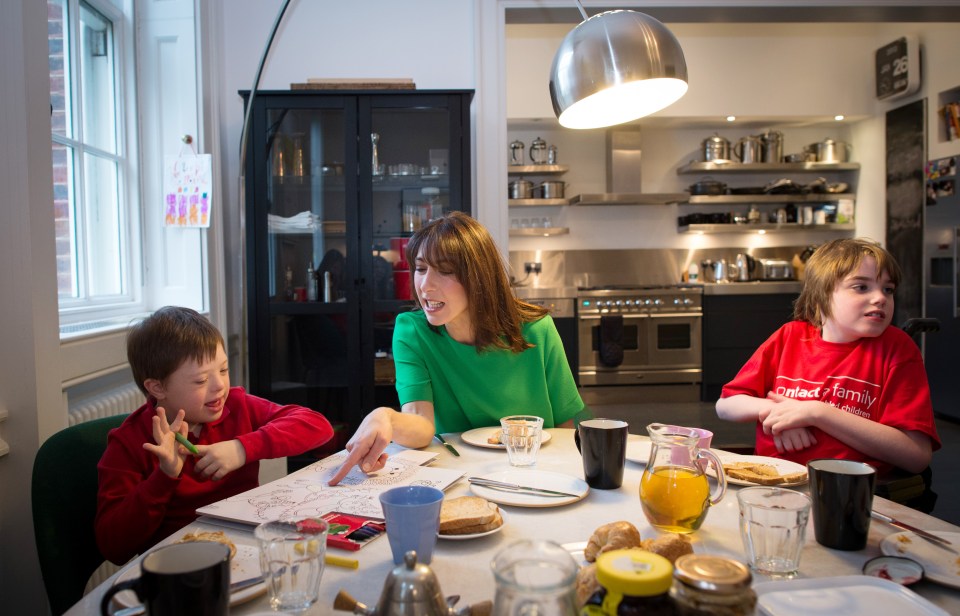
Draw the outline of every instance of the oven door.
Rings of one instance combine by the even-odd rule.
[[[647,335],[645,340],[647,355],[651,369],[702,369],[702,313],[655,313],[650,315]]]
[[[631,374],[648,363],[648,346],[645,341],[647,334],[649,315],[638,313],[623,314],[623,329],[620,341],[623,351],[623,358],[619,365],[613,366],[605,365],[601,360],[600,348],[601,338],[601,314],[580,314],[578,319],[579,339],[579,382],[580,386],[623,384],[636,384],[636,376]]]

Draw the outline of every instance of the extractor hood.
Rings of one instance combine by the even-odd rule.
[[[686,193],[643,193],[641,185],[641,153],[639,129],[615,129],[606,131],[606,193],[581,194],[572,198],[571,203],[575,205],[659,205],[686,201],[690,195]]]

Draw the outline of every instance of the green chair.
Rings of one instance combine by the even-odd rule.
[[[105,560],[96,545],[94,526],[97,504],[98,478],[97,465],[106,447],[108,431],[122,424],[127,415],[119,415],[85,422],[62,430],[45,441],[37,452],[33,468],[32,483],[32,506],[36,545],[43,579],[52,613],[58,616],[66,611],[81,598],[89,577]]]

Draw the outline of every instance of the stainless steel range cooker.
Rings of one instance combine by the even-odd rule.
[[[579,382],[581,386],[668,384],[696,384],[702,381],[702,286],[622,287],[582,288],[578,291],[578,312]]]

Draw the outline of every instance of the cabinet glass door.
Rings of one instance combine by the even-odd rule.
[[[347,147],[344,109],[269,108],[265,109],[265,194],[266,218],[265,279],[270,325],[265,347],[271,360],[260,364],[269,370],[269,393],[277,402],[296,402],[336,417],[348,404],[351,376],[350,337],[356,294],[351,292],[353,275],[349,263],[356,244],[350,237],[356,235],[357,224],[355,186],[345,174]]]
[[[451,134],[451,110],[445,97],[435,101],[423,100],[418,106],[385,98],[375,102],[370,112],[371,218],[369,241],[372,255],[373,303],[372,322],[366,324],[373,335],[368,344],[362,346],[364,353],[374,357],[374,398],[370,404],[396,405],[396,397],[392,353],[392,336],[396,315],[412,307],[411,273],[405,260],[405,245],[410,236],[430,221],[451,210],[450,152]]]

